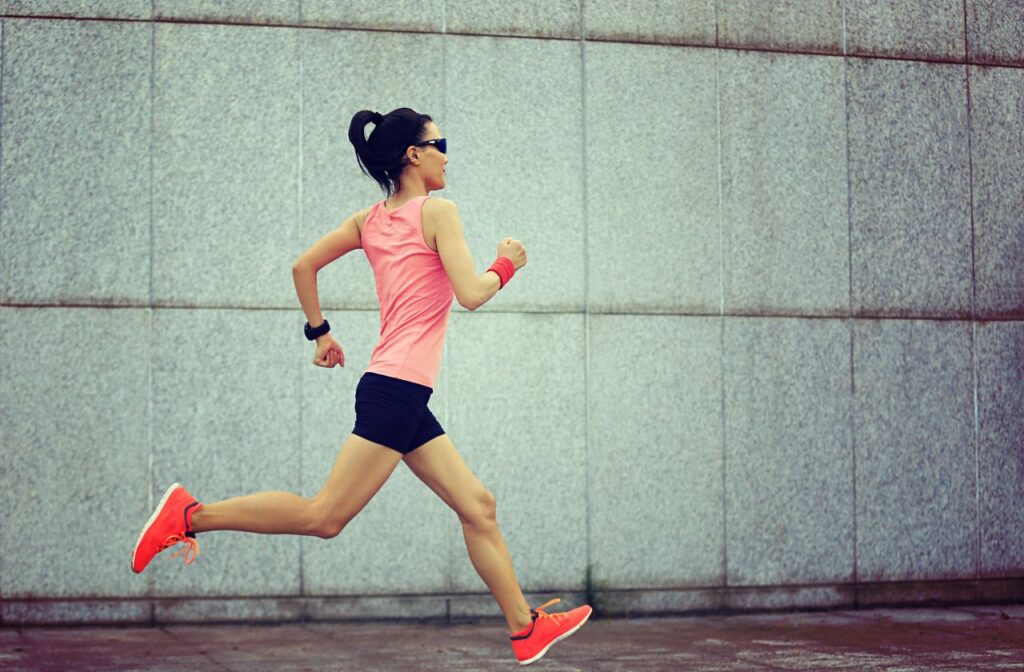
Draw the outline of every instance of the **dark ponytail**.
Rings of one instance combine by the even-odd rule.
[[[418,113],[409,108],[398,108],[384,115],[368,110],[361,110],[352,117],[349,130],[349,139],[355,150],[357,161],[363,173],[375,180],[389,197],[398,190],[401,172],[406,164],[405,150],[423,139],[426,125],[432,118],[428,115]],[[364,135],[365,126],[372,121],[375,125],[368,139]]]

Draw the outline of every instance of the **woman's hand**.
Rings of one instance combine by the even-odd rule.
[[[497,255],[507,257],[513,262],[514,268],[517,271],[527,264],[527,259],[526,249],[519,240],[513,239],[509,237],[502,240],[499,245]]]
[[[316,351],[313,360],[315,365],[327,368],[331,368],[339,364],[344,368],[344,354],[340,345],[328,333],[320,336],[316,340]]]

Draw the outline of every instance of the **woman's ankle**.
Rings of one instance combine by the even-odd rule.
[[[527,616],[524,621],[522,618],[513,621],[509,621],[508,624],[510,630],[510,634],[514,635],[521,634],[532,626],[533,622],[532,617]]]
[[[204,507],[200,506],[192,514],[190,518],[190,525],[192,532],[197,533],[205,531],[205,529],[202,524],[204,521],[205,514]]]

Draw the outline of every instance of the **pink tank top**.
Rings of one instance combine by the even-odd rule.
[[[432,388],[440,366],[444,339],[454,292],[439,255],[425,244],[422,228],[422,207],[428,195],[414,198],[393,211],[386,210],[385,200],[374,205],[366,216],[361,235],[361,244],[374,273],[380,308],[381,338],[372,355],[368,371],[417,383]]]

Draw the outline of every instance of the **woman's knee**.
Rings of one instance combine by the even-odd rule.
[[[311,530],[311,535],[326,539],[337,537],[348,523],[350,521],[339,515],[329,507],[325,505],[324,501],[314,497],[311,501],[312,504],[311,509],[312,513]]]
[[[483,489],[476,493],[472,498],[471,503],[463,517],[463,522],[476,526],[490,526],[496,524],[496,498],[492,492],[487,489]]]

